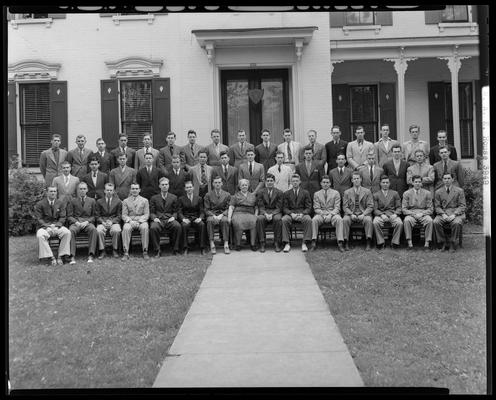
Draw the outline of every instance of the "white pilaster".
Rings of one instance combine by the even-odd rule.
[[[331,60],[330,68],[331,82],[330,88],[331,104],[331,125],[329,128],[329,133],[331,129],[331,128],[334,124],[333,113],[333,106],[332,101],[333,97],[332,86],[332,75],[334,71],[334,64],[343,62],[345,61],[341,59],[339,60]]]

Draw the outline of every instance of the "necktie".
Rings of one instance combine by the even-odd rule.
[[[195,156],[193,144],[191,146],[191,152],[193,156]]]
[[[384,145],[385,147],[387,153],[388,151],[388,140],[386,140],[384,141]]]
[[[269,203],[271,201],[272,193],[271,189],[268,193],[269,197]]]
[[[253,172],[253,170],[252,163],[250,161],[249,166],[249,172],[251,176]]]
[[[53,217],[55,213],[54,206],[54,201],[51,201],[50,203],[52,215]]]
[[[292,155],[290,145],[288,141],[287,145],[287,149],[288,161],[291,161],[292,159]]]
[[[449,187],[446,189],[448,195],[450,192],[450,191]]]
[[[94,172],[93,174],[93,178],[96,178],[97,176],[97,172]]]
[[[104,152],[101,152],[101,156],[103,159],[104,155]]]
[[[81,159],[83,159],[84,153],[84,151],[82,150],[80,151]]]
[[[314,154],[314,144],[312,144],[312,151]]]
[[[148,174],[152,173],[151,172],[151,167],[147,167]]]
[[[68,185],[69,179],[69,178],[70,177],[66,176],[64,178],[65,183],[64,181],[65,185]]]
[[[169,147],[171,156],[173,155],[174,151],[174,150],[173,146],[171,146]]]
[[[224,174],[226,177],[228,173],[228,169],[227,166],[224,166]]]
[[[373,180],[373,166],[371,166],[370,169],[370,179],[372,183]]]
[[[269,151],[269,143],[267,143],[265,147],[266,147],[267,151]]]
[[[326,203],[327,201],[327,190],[325,190],[324,195],[324,199]]]
[[[281,173],[281,167],[279,164],[278,169],[279,173]]]
[[[339,175],[342,176],[343,174],[343,168],[339,168]]]
[[[219,149],[219,145],[218,144],[216,145],[215,146],[216,155],[219,156],[220,152]]]
[[[205,168],[202,164],[201,169],[201,184],[204,185],[207,183],[206,175],[205,170]]]
[[[298,194],[297,190],[294,190],[295,199],[296,197],[297,199],[297,194]]]
[[[444,163],[443,176],[447,173],[447,162],[445,159]]]
[[[81,199],[82,207],[84,207],[85,200],[83,196]]]
[[[242,141],[240,145],[241,147],[241,152],[244,156],[244,144]]]
[[[355,192],[355,196],[354,213],[358,215],[360,210],[359,205],[359,193],[357,192]]]
[[[310,175],[311,171],[311,163],[308,163],[307,161],[306,166],[308,175]]]
[[[175,170],[176,175],[178,176],[180,171],[179,170]]]
[[[166,204],[166,196],[163,196],[163,206],[165,210]]]
[[[192,196],[188,196],[189,199],[192,204]]]

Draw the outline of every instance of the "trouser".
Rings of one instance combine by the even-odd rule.
[[[214,237],[215,231],[215,226],[219,225],[224,241],[229,241],[230,229],[230,224],[229,224],[226,216],[223,216],[220,221],[212,216],[207,217],[207,229],[209,241],[214,241],[215,235]]]
[[[188,233],[191,228],[195,229],[199,234],[200,243],[200,248],[203,249],[206,245],[205,240],[206,242],[206,226],[203,220],[197,223],[192,220],[190,223],[181,222],[182,240],[182,248],[189,248],[188,239]]]
[[[148,221],[140,223],[138,228],[133,228],[130,223],[125,223],[122,230],[122,240],[124,253],[128,253],[129,251],[132,231],[135,229],[139,229],[141,238],[142,247],[143,251],[148,251],[149,237],[149,230]]]
[[[273,224],[274,239],[274,243],[280,244],[282,240],[282,214],[278,213],[278,214],[273,215],[272,220],[268,221],[264,215],[258,215],[257,220],[256,226],[257,234],[258,238],[261,243],[266,243],[266,228],[268,224]]]
[[[99,250],[103,251],[105,248],[105,237],[107,233],[110,233],[112,240],[112,244],[113,250],[117,251],[119,247],[119,242],[121,238],[121,226],[118,224],[112,224],[109,230],[102,224],[97,225],[97,231]]]
[[[283,243],[290,243],[290,231],[291,227],[294,222],[290,215],[284,215],[282,218],[282,239]],[[303,226],[303,242],[312,240],[312,218],[308,215],[304,215],[300,222]]]
[[[376,216],[373,221],[374,231],[375,231],[376,241],[377,245],[381,245],[385,242],[383,233],[382,228],[387,220],[393,227],[393,235],[391,243],[399,245],[401,233],[403,228],[403,223],[401,220],[401,218],[396,215],[394,217],[389,215],[385,221],[380,216]]]
[[[59,227],[52,230],[48,231],[44,228],[39,228],[36,234],[38,240],[39,252],[39,258],[44,258],[53,257],[53,253],[49,245],[48,239],[53,236],[57,236],[60,240],[58,251],[58,257],[71,255],[71,250],[70,246],[71,242],[71,234],[69,230],[65,227]]]
[[[71,255],[75,257],[76,251],[76,237],[78,233],[82,231],[88,233],[88,254],[90,255],[95,254],[96,247],[97,241],[97,232],[95,226],[91,223],[84,227],[79,226],[79,227],[74,224],[72,224],[69,228],[71,235]]]
[[[335,227],[336,236],[338,241],[344,241],[343,228],[343,222],[342,217],[338,214],[330,216],[330,215],[325,217],[321,215],[317,214],[312,219],[312,240],[316,240],[318,236],[319,228],[324,222],[330,222],[333,227]]]
[[[449,239],[450,243],[454,243],[458,240],[463,222],[463,218],[459,216],[455,217],[453,221],[449,221],[444,220],[442,216],[438,215],[435,218],[433,222],[433,227],[435,231],[437,244],[441,244],[447,241],[444,229],[449,226],[451,230],[451,236]]]
[[[425,229],[425,241],[431,241],[432,239],[433,223],[432,219],[429,215],[425,215],[420,218],[417,218],[411,215],[406,215],[403,222],[405,237],[408,241],[412,239],[412,228],[419,222]]]
[[[150,239],[153,250],[159,252],[160,250],[160,232],[166,231],[170,236],[170,243],[172,246],[174,251],[179,251],[179,249],[181,238],[181,230],[182,232],[181,224],[176,220],[169,222],[165,222],[161,221],[160,223],[152,222],[150,229]]]
[[[240,227],[233,224],[232,228],[233,230],[233,235],[234,245],[239,246],[241,245],[241,242],[243,231]],[[257,229],[256,230],[256,226],[251,229],[246,229],[249,233],[249,238],[247,234],[247,239],[249,239],[250,243],[251,246],[255,246]]]
[[[373,227],[372,218],[370,215],[366,215],[365,217],[364,215],[362,222],[356,222],[361,224],[364,228],[365,235],[367,239],[372,239],[373,233]],[[343,235],[345,240],[349,240],[350,228],[352,223],[350,215],[345,215],[343,218]]]

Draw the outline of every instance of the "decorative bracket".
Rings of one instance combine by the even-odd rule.
[[[338,59],[336,60],[331,60],[330,71],[331,75],[333,74],[334,68],[334,64],[341,63],[345,62],[344,61],[343,59]]]
[[[207,54],[207,57],[209,64],[212,64],[215,57],[215,47],[214,42],[208,41],[206,42],[205,43],[205,50]]]
[[[300,61],[301,61],[302,56],[303,52],[303,47],[304,39],[295,39],[295,45],[297,60]]]
[[[405,51],[404,46],[400,47],[400,53],[399,58],[390,58],[384,59],[384,61],[393,62],[394,62],[394,66],[395,70],[399,77],[399,75],[404,76],[408,67],[408,62],[417,60],[419,58],[415,57],[405,57]]]
[[[471,56],[460,56],[459,53],[458,48],[459,50],[459,45],[454,45],[453,48],[453,55],[448,57],[437,57],[438,59],[447,61],[447,64],[449,69],[451,73],[458,73],[461,67],[461,60],[471,58]]]

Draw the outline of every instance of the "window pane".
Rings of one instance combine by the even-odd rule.
[[[373,12],[367,11],[369,12],[360,12],[360,23],[363,24],[374,24]]]
[[[351,107],[351,119],[350,124],[353,134],[353,141],[355,138],[354,133],[357,126],[359,125],[363,126],[366,134],[365,139],[374,142],[377,140],[377,123],[378,125],[377,117],[378,113],[377,106],[377,87],[374,85],[366,85],[362,86],[354,86],[350,87]]]
[[[447,5],[445,9],[442,13],[442,22],[468,22],[468,11],[466,5]]]
[[[282,143],[282,132],[284,128],[284,118],[283,95],[283,83],[282,79],[263,79],[261,83],[262,88],[264,91],[262,102],[262,128],[270,129],[271,135],[271,141],[277,144]]]
[[[346,15],[346,25],[373,25],[374,23],[374,12],[366,11],[368,12],[347,12]]]
[[[142,143],[143,134],[152,134],[152,105],[151,84],[151,80],[138,80],[136,81],[121,81],[121,113],[122,131],[128,135],[128,145],[133,148],[139,148]]]
[[[237,134],[238,130],[243,129],[249,134],[250,129],[249,116],[248,80],[227,80],[226,85],[227,107],[228,142],[228,145],[234,144],[237,140]]]

